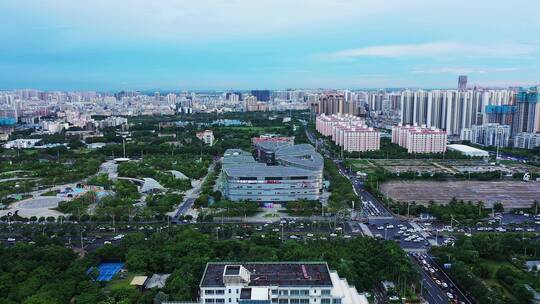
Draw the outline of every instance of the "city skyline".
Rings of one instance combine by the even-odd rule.
[[[486,1],[409,1],[405,4],[400,1],[311,1],[309,6],[299,1],[235,1],[161,1],[150,6],[144,1],[93,2],[71,1],[30,1],[22,3],[0,1],[0,9],[5,15],[0,20],[0,36],[9,42],[0,46],[0,89],[79,90],[113,91],[124,90],[197,90],[315,88],[457,88],[457,75],[469,75],[469,88],[476,85],[491,87],[525,86],[538,84],[540,66],[539,45],[530,38],[540,27],[540,21],[523,17],[523,12],[538,10],[539,4],[521,0],[511,4]]]

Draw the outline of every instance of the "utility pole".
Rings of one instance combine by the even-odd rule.
[[[482,204],[480,203],[478,203],[479,211],[478,209],[478,214],[480,217],[481,213],[481,210]]]
[[[83,230],[81,229],[80,233],[81,249],[82,250],[84,250],[84,243],[83,234]]]
[[[125,143],[126,139],[124,135],[122,138],[123,138],[123,157],[126,158],[126,150]]]

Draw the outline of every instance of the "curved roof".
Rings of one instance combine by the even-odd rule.
[[[190,178],[186,176],[186,175],[179,171],[175,170],[169,170],[170,173],[177,179],[188,179]]]
[[[161,191],[166,189],[154,179],[152,178],[143,178],[144,183],[143,184],[140,190],[142,192],[143,192],[156,191],[154,190]]]
[[[275,152],[276,160],[283,162],[291,166],[295,166],[311,170],[321,170],[324,165],[324,159],[320,154],[316,152],[313,146],[309,144],[297,144],[299,145],[294,145],[280,148]]]

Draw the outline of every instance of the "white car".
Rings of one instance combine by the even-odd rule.
[[[447,295],[449,299],[453,299],[454,298],[453,294],[452,294],[449,292],[447,292]]]

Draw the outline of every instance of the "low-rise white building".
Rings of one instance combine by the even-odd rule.
[[[248,262],[244,263],[208,263],[200,283],[200,304],[240,303],[249,304],[253,303],[262,304],[284,303],[291,304],[367,304],[368,302],[365,296],[357,292],[356,288],[352,286],[344,279],[340,278],[335,271],[330,271],[326,262]]]
[[[196,137],[203,141],[206,145],[208,145],[212,146],[214,142],[214,136],[213,131],[209,130],[204,130],[206,131],[198,132],[196,133]]]
[[[15,139],[4,144],[5,149],[24,149],[31,148],[35,147],[36,144],[42,140],[40,139]]]
[[[484,158],[489,157],[489,153],[486,151],[469,146],[465,145],[457,144],[450,144],[449,146],[448,144],[448,149],[452,151],[456,151],[470,157],[482,157]]]

